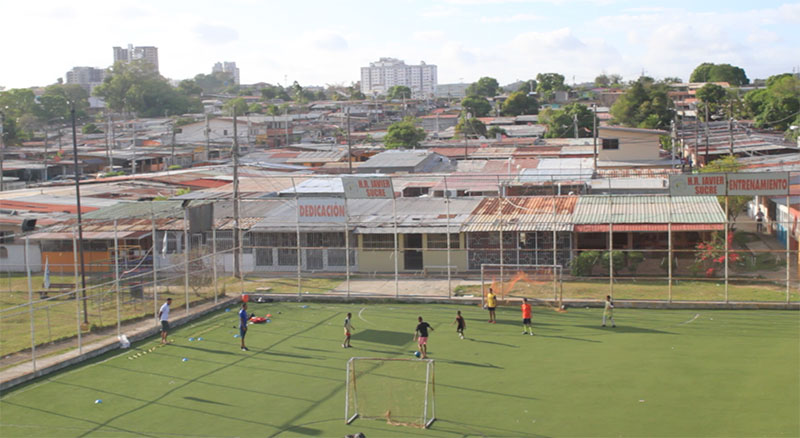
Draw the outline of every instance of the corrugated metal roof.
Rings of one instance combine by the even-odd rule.
[[[153,216],[157,218],[183,217],[183,201],[174,201],[166,200],[164,201],[142,202],[120,202],[115,205],[104,208],[87,214],[82,217],[87,219],[106,220],[138,218],[149,218]],[[191,205],[198,205],[194,203]]]
[[[614,232],[667,232],[671,229],[667,224],[616,224],[612,226]],[[671,228],[673,232],[700,231],[715,231],[724,230],[724,224],[673,224]],[[575,225],[575,231],[583,233],[594,232],[608,232],[608,224],[591,224],[589,225]]]
[[[572,215],[578,198],[574,196],[554,197],[542,196],[535,197],[486,198],[482,200],[472,213],[461,230],[465,232],[484,232],[509,231],[572,231]]]
[[[606,224],[610,222],[616,224],[679,223],[690,223],[699,224],[724,223],[725,215],[716,197],[680,197],[635,195],[637,196],[582,196],[577,203],[572,220],[576,224]]]

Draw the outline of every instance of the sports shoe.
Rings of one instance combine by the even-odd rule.
[[[522,334],[524,335],[528,333],[527,331],[523,331]]]
[[[532,332],[529,333],[531,334],[529,335],[534,336],[534,333]]]
[[[241,350],[244,351],[248,351],[250,350],[246,347],[242,347]]]
[[[462,336],[461,334],[460,339],[464,340],[462,339],[465,339],[463,335]]]
[[[343,347],[341,348],[347,348],[345,344],[340,345]]]

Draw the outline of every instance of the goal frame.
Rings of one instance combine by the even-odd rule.
[[[352,357],[347,361],[346,372],[345,411],[345,423],[350,424],[359,417],[357,385],[354,363],[356,361],[405,361],[422,362],[426,363],[424,400],[423,407],[422,422],[419,426],[426,429],[430,427],[435,420],[435,363],[434,359],[416,359],[394,358],[360,357]],[[353,406],[351,407],[350,399],[351,389],[353,392]]]
[[[499,268],[501,286],[503,283],[504,271],[507,269],[513,272],[528,269],[532,270],[549,268],[553,270],[553,300],[557,302],[560,308],[563,302],[563,265],[555,264],[515,264],[493,263],[483,263],[480,270],[481,292],[481,306],[485,306],[486,286],[486,277],[485,279],[486,268]]]

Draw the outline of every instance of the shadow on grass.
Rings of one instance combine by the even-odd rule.
[[[209,353],[231,355],[236,353],[229,351],[213,349],[204,348],[200,347],[184,345],[176,344],[170,344],[170,347],[184,348],[187,349],[201,351]]]
[[[219,402],[211,400],[195,397],[189,396],[185,396],[184,399],[186,400],[204,403],[213,404],[224,406],[234,406],[227,403]]]
[[[451,364],[468,366],[484,368],[504,369],[505,368],[488,363],[483,364],[479,363],[470,362],[455,360],[443,359],[439,359],[433,358],[437,360],[435,361]]]
[[[412,333],[401,332],[382,330],[367,329],[362,331],[355,333],[350,338],[357,341],[364,341],[399,346],[407,344],[414,338]]]
[[[675,335],[676,333],[652,329],[636,327],[626,326],[617,326],[613,329],[611,326],[603,327],[600,325],[579,325],[575,327],[579,327],[597,330],[613,332],[618,333],[627,333],[650,334],[670,334]]]
[[[544,335],[537,333],[535,335],[536,337],[551,338],[556,338],[570,340],[586,342],[595,343],[602,343],[602,341],[592,340],[565,336],[553,335]]]
[[[522,320],[521,318],[517,320],[497,320],[496,324],[505,325],[510,325],[522,327]],[[535,317],[532,321],[533,321],[533,325],[536,326],[550,326],[553,324],[544,323],[537,321]]]
[[[300,359],[305,359],[310,360],[312,359],[317,360],[321,359],[316,357],[311,356],[301,355],[289,353],[282,353],[270,350],[265,349],[258,352],[260,354],[270,356],[279,356]]]
[[[488,344],[501,346],[511,348],[519,348],[519,346],[492,341],[481,340],[465,336],[465,339],[470,341],[473,342],[483,343]]]
[[[450,421],[443,419],[437,417],[432,430],[450,433],[455,435],[466,436],[470,435],[485,436],[520,436],[520,431],[492,426],[480,425],[466,423],[462,421]],[[550,436],[531,433],[530,431],[526,431],[523,435],[527,437],[544,438],[548,438]],[[465,429],[470,433],[464,433]]]

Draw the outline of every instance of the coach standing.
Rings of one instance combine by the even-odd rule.
[[[159,311],[158,316],[161,323],[161,343],[166,345],[167,341],[167,334],[169,327],[169,321],[168,323],[171,302],[173,298],[167,298],[166,302],[162,305]]]

